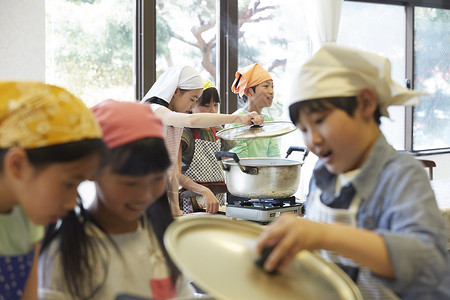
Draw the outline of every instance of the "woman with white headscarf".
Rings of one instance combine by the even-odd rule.
[[[195,192],[206,187],[196,184],[188,186],[184,186],[185,182],[180,182],[179,177],[181,165],[181,155],[179,152],[179,148],[183,127],[198,128],[202,128],[233,123],[239,123],[248,125],[255,124],[260,125],[265,119],[254,111],[244,115],[235,115],[204,113],[200,114],[189,114],[196,102],[201,96],[203,88],[203,82],[199,73],[189,66],[183,65],[172,66],[162,74],[144,97],[141,102],[146,103],[150,103],[151,108],[162,121],[165,126],[165,141],[173,166],[168,170],[169,180],[169,189],[168,194],[173,215],[177,216],[183,214],[179,207],[178,196],[178,192],[179,184],[186,188]]]

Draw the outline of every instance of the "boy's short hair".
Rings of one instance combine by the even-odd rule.
[[[246,102],[248,99],[249,98],[245,95],[246,94],[242,95],[242,98],[238,93],[238,99],[244,102],[245,104]],[[252,89],[254,93],[255,91],[256,93],[256,86],[253,86],[248,89]]]
[[[297,102],[293,104],[289,107],[289,114],[291,121],[295,124],[297,124],[299,120],[299,110],[306,110],[306,114],[312,113],[326,111],[333,109],[341,109],[345,111],[349,116],[353,116],[353,114],[358,105],[357,96],[352,97],[335,97],[319,99],[314,99],[305,101]],[[373,115],[375,121],[378,126],[381,124],[381,115],[380,110],[378,105]]]

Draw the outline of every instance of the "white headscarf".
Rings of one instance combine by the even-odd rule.
[[[189,66],[183,65],[175,65],[166,70],[158,79],[144,97],[141,102],[141,103],[150,98],[155,96],[164,100],[169,104],[178,86],[181,89],[189,90],[198,89],[203,89],[203,82],[201,77],[199,73]]]
[[[419,97],[424,94],[416,91],[410,90],[401,86],[392,80],[390,75],[391,71],[391,66],[388,59],[374,54],[351,48],[333,45],[325,45],[303,65],[295,76],[291,87],[291,91],[287,107],[297,102],[308,100],[336,97],[347,97],[356,96],[361,89],[365,88],[369,88],[376,94],[380,109],[381,115],[389,117],[387,107],[391,105],[415,105],[420,103]]]

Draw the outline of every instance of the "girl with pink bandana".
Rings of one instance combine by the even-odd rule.
[[[260,125],[265,119],[255,112],[250,112],[243,115],[232,115],[208,113],[196,114],[190,114],[197,100],[201,97],[203,88],[203,82],[200,74],[189,66],[181,65],[170,67],[170,68],[160,76],[141,102],[146,103],[150,103],[151,108],[162,121],[165,126],[165,141],[172,163],[173,163],[168,172],[169,180],[169,196],[172,212],[175,217],[183,214],[179,206],[179,198],[178,194],[179,186],[179,179],[181,172],[181,155],[179,148],[183,127],[198,128],[206,128],[214,126],[233,123],[237,123],[249,125],[253,124]],[[210,167],[205,164],[205,168]]]
[[[62,88],[38,82],[0,82],[0,299],[36,299],[37,275],[36,271],[39,243],[43,235],[43,225],[55,222],[75,206],[77,195],[77,185],[92,175],[98,163],[99,156],[104,145],[101,139],[101,132],[91,112],[82,101]]]
[[[100,161],[100,166],[92,178],[96,186],[96,198],[86,210],[80,201],[76,210],[72,212],[57,225],[49,227],[46,234],[39,263],[39,296],[44,299],[62,298],[91,299],[116,299],[120,297],[132,296],[151,299],[168,299],[176,297],[193,297],[195,291],[169,258],[163,243],[163,236],[166,228],[173,221],[166,193],[166,171],[170,164],[169,156],[164,144],[161,121],[155,116],[149,106],[135,103],[106,100],[93,108],[95,116],[100,125],[108,149]]]

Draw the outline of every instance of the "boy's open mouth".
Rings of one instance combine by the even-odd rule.
[[[320,152],[319,154],[321,158],[325,158],[329,157],[332,153],[332,151],[330,150],[328,151]]]

